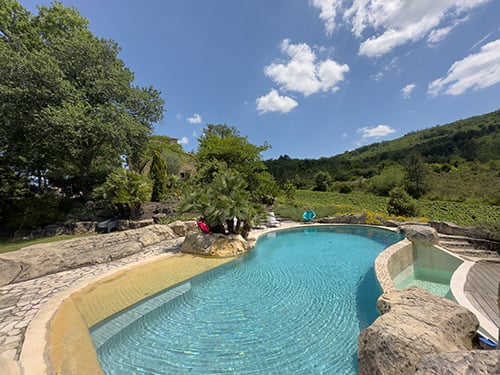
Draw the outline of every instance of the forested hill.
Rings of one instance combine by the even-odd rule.
[[[373,144],[342,154],[327,158],[313,159],[293,159],[285,155],[278,158],[264,161],[270,172],[274,175],[278,182],[283,183],[287,180],[294,181],[312,179],[317,172],[322,171],[328,172],[336,181],[344,181],[357,177],[370,177],[376,174],[386,165],[403,162],[408,155],[415,153],[422,155],[427,163],[447,164],[452,165],[464,162],[477,162],[481,164],[487,163],[493,160],[500,160],[500,110],[494,112],[419,131],[412,132],[398,139]]]

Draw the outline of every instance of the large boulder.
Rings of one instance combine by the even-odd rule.
[[[154,225],[139,229],[85,237],[76,238],[69,240],[33,245],[11,253],[0,254],[0,286],[31,279],[41,276],[66,270],[122,258],[142,251],[145,247],[157,244],[163,241],[176,238],[175,234],[168,226],[160,225]]]
[[[439,236],[437,230],[427,225],[406,224],[399,227],[399,231],[405,235],[408,240],[415,244],[424,245],[434,245],[439,243]]]
[[[358,370],[360,375],[372,375],[415,374],[419,362],[425,355],[439,353],[466,351],[476,348],[476,331],[479,325],[477,318],[468,310],[451,301],[434,295],[415,286],[405,290],[394,290],[383,295],[378,300],[377,307],[382,315],[369,327],[362,332],[358,339]]]
[[[185,237],[186,235],[190,233],[194,233],[198,231],[198,229],[196,221],[182,221],[178,220],[173,222],[167,225],[174,231],[174,232],[177,236],[181,237]]]
[[[500,354],[494,350],[474,350],[476,351],[445,353],[425,355],[418,365],[416,375],[440,375],[444,374],[463,375],[473,375],[500,374]]]
[[[228,236],[220,234],[213,234],[201,233],[192,233],[187,235],[181,248],[181,252],[186,253],[208,256],[223,257],[228,257],[237,256],[243,254],[250,248],[249,243],[240,235],[232,235]]]

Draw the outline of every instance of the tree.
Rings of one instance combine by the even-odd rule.
[[[36,177],[38,190],[44,190],[49,184],[86,195],[112,171],[120,166],[124,155],[129,159],[138,158],[152,130],[152,123],[162,119],[163,102],[158,91],[151,87],[145,88],[133,86],[134,75],[117,56],[121,48],[113,41],[95,37],[88,28],[88,21],[73,8],[67,8],[57,1],[49,7],[39,6],[38,15],[33,15],[13,0],[3,0],[0,15],[0,114],[0,158],[19,176]]]
[[[428,167],[423,158],[419,153],[412,153],[407,157],[405,164],[405,170],[407,182],[407,186],[408,190],[413,197],[418,198],[424,194],[425,190],[425,179],[428,174]]]
[[[242,176],[246,184],[246,189],[251,192],[251,196],[254,201],[271,205],[279,191],[279,189],[272,175],[268,171],[261,159],[260,153],[268,149],[270,145],[257,146],[250,143],[247,138],[240,135],[237,129],[224,125],[211,125],[210,123],[204,131],[203,136],[199,138],[199,144],[198,151],[196,155],[197,167],[197,184],[202,185],[209,184],[214,180],[215,176],[224,174],[231,175],[236,174]]]
[[[152,194],[151,199],[154,202],[158,202],[165,198],[167,191],[167,165],[164,158],[162,156],[159,151],[155,151],[153,155],[153,159],[151,165],[150,177],[153,182]]]
[[[314,185],[313,190],[318,191],[328,191],[332,180],[331,176],[328,172],[322,171],[320,171],[314,175]]]
[[[414,201],[408,193],[404,189],[400,187],[395,187],[389,194],[389,199],[387,207],[388,213],[391,215],[399,216],[412,217],[416,216],[418,213],[417,207]]]
[[[261,217],[263,210],[262,206],[254,204],[250,200],[250,194],[246,188],[246,182],[240,175],[218,174],[214,178],[204,189],[197,189],[192,193],[185,196],[180,206],[183,212],[191,212],[195,211],[200,213],[212,232],[218,233],[237,234],[242,234],[245,238],[257,218]]]
[[[402,167],[398,165],[392,165],[385,168],[381,171],[379,175],[374,176],[369,180],[370,190],[376,194],[383,196],[388,196],[389,192],[396,187],[400,187],[404,185],[405,173]]]
[[[261,159],[260,153],[270,148],[270,145],[257,146],[250,143],[247,138],[240,135],[236,128],[225,125],[212,125],[210,123],[204,131],[203,135],[198,139],[199,143],[198,151],[196,157],[199,171],[204,171],[205,164],[214,162],[218,162],[218,166],[212,165],[218,169],[229,169],[234,170],[246,178],[256,173],[266,170],[265,166]],[[207,182],[211,181],[214,175],[219,170],[206,170],[205,175],[201,175],[200,178]]]

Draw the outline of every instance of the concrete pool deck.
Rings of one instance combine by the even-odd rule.
[[[16,364],[21,354],[21,348],[26,349],[31,353],[38,351],[40,356],[45,356],[40,342],[24,339],[28,328],[32,331],[27,334],[35,333],[45,335],[42,331],[37,333],[36,330],[46,331],[46,315],[39,323],[35,322],[40,316],[48,313],[40,310],[48,309],[50,315],[50,309],[59,304],[72,293],[108,275],[124,270],[140,262],[153,262],[162,259],[168,262],[168,258],[177,257],[183,238],[166,241],[161,244],[153,247],[142,253],[108,263],[71,270],[45,276],[36,279],[5,286],[0,289],[0,369],[5,370],[7,374],[21,373]],[[288,228],[305,226],[299,223],[283,223],[280,227],[254,231],[251,233],[251,237],[255,238],[270,231]],[[491,296],[479,285],[471,294],[477,293],[483,299],[492,300]],[[500,280],[500,264],[496,264],[497,272],[493,274],[489,281],[498,284]],[[234,258],[224,258],[224,261],[211,266],[212,268],[229,261]],[[193,276],[185,275],[176,281],[180,282]],[[200,273],[210,268],[202,267],[196,272]],[[39,369],[35,372],[24,371],[25,374],[40,373]],[[31,369],[38,369],[34,361]],[[33,358],[27,357],[27,361],[32,362]],[[466,284],[473,281],[466,280]]]

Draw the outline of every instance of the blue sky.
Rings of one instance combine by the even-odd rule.
[[[224,123],[235,127],[254,144],[261,145],[266,141],[273,147],[262,154],[264,159],[275,158],[285,154],[295,158],[329,157],[371,143],[397,138],[407,133],[500,109],[500,0],[312,0],[62,0],[63,5],[76,7],[90,22],[90,28],[97,36],[114,40],[123,48],[119,56],[135,74],[136,84],[143,86],[151,85],[160,90],[165,101],[164,119],[155,125],[155,133],[178,138],[186,151],[196,151],[198,138],[206,125]],[[36,5],[49,5],[50,1],[21,0],[20,4],[36,14]]]

